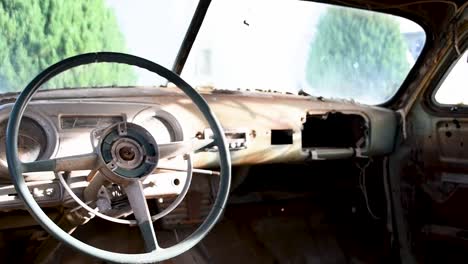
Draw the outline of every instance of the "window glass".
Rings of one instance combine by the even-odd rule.
[[[440,104],[453,105],[468,105],[468,51],[465,51],[461,58],[458,60],[448,73],[445,78],[442,82],[439,88],[436,92],[435,97],[436,102]]]
[[[325,97],[350,99],[367,104],[378,104],[387,101],[396,93],[420,54],[425,42],[425,33],[420,26],[409,20],[387,14],[306,1],[290,0],[239,0],[235,1],[213,0],[182,74],[192,84],[198,86],[211,86],[217,89],[229,89],[272,90],[297,94],[301,90],[312,95]]]

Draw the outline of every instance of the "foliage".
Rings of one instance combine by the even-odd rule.
[[[123,36],[119,29],[116,18],[111,9],[107,7],[104,0],[76,0],[72,1],[52,0],[0,0],[0,92],[21,91],[29,81],[42,70],[64,58],[87,52],[104,51],[125,51],[125,44]],[[93,64],[80,67],[66,72],[58,76],[49,82],[46,88],[81,87],[107,85],[112,85],[118,82],[130,83],[137,78],[128,66],[113,64]]]
[[[307,80],[312,89],[312,93],[326,96],[335,94],[339,94],[349,98],[368,98],[374,101],[386,101],[399,86],[405,77],[410,67],[406,55],[408,48],[403,35],[400,32],[399,23],[392,17],[388,15],[347,8],[330,8],[319,20],[315,37],[311,45],[306,71]]]

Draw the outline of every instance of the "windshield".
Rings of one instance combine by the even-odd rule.
[[[241,0],[235,1],[213,0],[182,74],[183,78],[193,85],[200,86],[212,86],[217,89],[242,89],[289,92],[296,94],[300,91],[317,96],[349,99],[368,104],[379,104],[388,100],[396,93],[420,54],[425,42],[425,34],[422,28],[409,20],[386,14],[304,1],[288,0],[278,1],[256,0]]]
[[[109,51],[125,52],[152,60],[168,68],[172,67],[178,51],[196,7],[197,1],[191,0],[166,1],[146,0],[119,1],[115,0],[76,0],[72,1],[52,0],[37,0],[31,1],[11,0],[0,2],[0,84],[0,93],[21,91],[41,70],[65,58],[86,52]],[[72,88],[109,86],[158,85],[165,84],[165,80],[152,73],[123,65],[101,63],[83,66],[59,75],[48,83],[45,88]]]
[[[296,94],[300,91],[317,96],[349,99],[368,104],[380,104],[390,99],[399,88],[418,57],[425,42],[425,34],[421,27],[409,20],[381,13],[296,0],[241,0],[235,1],[213,0],[181,76],[195,87],[210,86],[216,89],[278,91]],[[21,91],[32,78],[47,67],[65,58],[86,52],[105,51],[125,52],[152,60],[171,69],[197,4],[196,0],[159,1],[147,0],[128,1],[106,0],[88,1],[84,0],[68,1],[55,0],[33,1],[12,0],[0,2],[0,93]],[[99,63],[82,66],[59,75],[45,85],[42,89],[65,88],[131,86],[158,86],[166,84],[166,80],[152,73],[125,65]]]

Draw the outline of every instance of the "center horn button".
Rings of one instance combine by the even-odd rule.
[[[106,177],[116,182],[123,179],[138,179],[146,176],[153,172],[157,165],[159,156],[157,143],[148,131],[141,126],[131,123],[121,122],[109,127],[103,134],[98,147],[101,158],[105,165],[101,171]]]

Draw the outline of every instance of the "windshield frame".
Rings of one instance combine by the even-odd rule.
[[[393,10],[376,8],[362,6],[350,3],[343,2],[312,0],[296,0],[298,1],[311,2],[332,5],[338,7],[352,8],[367,11],[396,16],[413,22],[421,28],[425,36],[424,42],[419,54],[415,59],[414,63],[399,86],[395,91],[393,95],[386,100],[380,103],[370,104],[372,106],[391,108],[395,105],[401,103],[400,99],[404,94],[408,92],[408,89],[413,80],[418,76],[418,70],[421,66],[427,54],[428,47],[433,43],[433,39],[429,29],[430,27],[424,23],[424,19],[415,15],[410,12],[406,12],[401,9],[395,9]],[[187,32],[186,37],[182,43],[181,48],[174,64],[173,71],[180,75],[182,73],[183,69],[198,35],[200,29],[203,25],[203,22],[210,6],[211,0],[200,0],[193,19]],[[321,96],[311,95],[304,91],[300,90],[297,95],[302,95],[314,97],[321,97]],[[187,38],[187,36],[191,34],[191,30],[195,30],[192,36],[194,38]],[[344,99],[336,98],[339,100],[354,101],[354,99]],[[204,2],[206,4],[204,9],[200,8]],[[266,92],[268,90],[260,90],[256,89],[256,90]],[[215,90],[218,88],[209,86]],[[202,12],[204,14],[198,14],[198,12]],[[196,17],[199,21],[194,21]],[[199,22],[196,26],[194,22]],[[199,87],[193,87],[196,89]]]
[[[172,71],[179,75],[180,75],[183,69],[191,51],[194,43],[198,35],[200,29],[206,16],[208,10],[212,0],[199,0],[197,7],[195,11],[188,27],[185,33],[185,35],[173,64]]]

